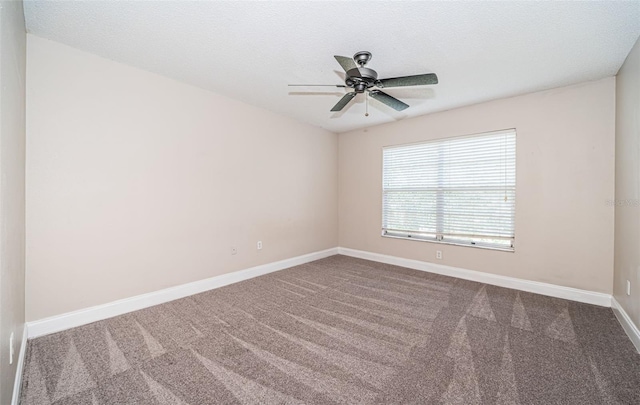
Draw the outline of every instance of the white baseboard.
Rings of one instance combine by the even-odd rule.
[[[613,296],[612,298],[612,306],[613,312],[637,350],[640,354],[640,331],[620,304]]]
[[[22,339],[18,359],[16,366],[16,375],[15,375],[13,391],[11,405],[18,405],[20,397],[20,393],[26,353],[28,334],[28,328],[25,323],[23,330]]]
[[[339,247],[338,253],[344,255],[389,264],[400,266],[422,271],[444,275],[477,282],[529,292],[607,307],[611,307],[611,295],[603,293],[595,292],[545,283],[498,275],[427,262],[403,258],[347,248]]]
[[[414,269],[509,288],[611,308],[612,300],[609,294],[601,293],[487,273],[415,260],[341,247],[337,247],[263,265],[157,291],[112,302],[27,323],[28,331],[28,339],[60,331],[116,316],[228,285],[262,275],[334,255],[340,254]]]
[[[280,270],[328,257],[338,253],[338,247],[311,253],[234,272],[145,294],[140,295],[55,316],[27,323],[28,329],[28,337],[32,338],[45,335],[83,325],[145,308],[228,285]]]

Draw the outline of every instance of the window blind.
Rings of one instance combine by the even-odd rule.
[[[415,144],[387,147],[383,149],[383,205],[382,231],[385,236],[412,238],[481,246],[513,249],[515,236],[514,227],[516,180],[515,176],[516,142],[516,132],[514,129]]]

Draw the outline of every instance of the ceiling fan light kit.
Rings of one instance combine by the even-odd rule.
[[[432,73],[384,79],[378,79],[378,75],[375,70],[365,67],[372,57],[372,53],[365,51],[359,51],[351,58],[336,55],[334,57],[344,70],[346,74],[345,85],[288,85],[291,86],[327,86],[343,88],[350,88],[354,90],[346,94],[340,100],[330,111],[335,112],[341,111],[357,94],[365,93],[369,96],[398,111],[401,111],[409,107],[409,105],[378,89],[393,87],[399,87],[429,85],[433,85],[438,83],[438,79],[436,74]],[[368,117],[368,108],[365,114]]]

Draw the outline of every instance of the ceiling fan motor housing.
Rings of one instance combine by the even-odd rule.
[[[351,69],[346,72],[346,77],[345,84],[349,87],[353,88],[357,93],[363,93],[367,89],[375,86],[378,76],[376,71],[368,68],[362,67],[358,68]]]

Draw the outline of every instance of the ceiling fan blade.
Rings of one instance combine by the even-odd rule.
[[[354,60],[352,58],[341,56],[335,56],[334,54],[334,57],[345,71],[346,72],[357,67]]]
[[[289,87],[333,87],[344,88],[347,86],[345,85],[333,85],[313,84],[288,84]]]
[[[394,87],[410,86],[427,85],[437,84],[438,80],[437,75],[433,73],[426,74],[400,77],[395,78],[381,79],[376,82],[376,85],[381,88]]]
[[[369,91],[369,95],[373,98],[394,109],[398,111],[401,111],[409,107],[407,104],[381,91],[377,90]]]
[[[341,111],[356,95],[355,91],[344,95],[341,99],[330,111],[334,112],[337,111]]]

